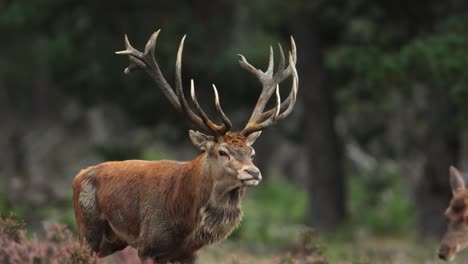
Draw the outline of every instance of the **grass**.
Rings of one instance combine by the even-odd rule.
[[[414,221],[415,217],[413,213],[412,205],[406,195],[402,184],[399,172],[393,169],[379,167],[371,171],[357,175],[352,175],[348,181],[348,187],[350,195],[348,205],[350,213],[350,225],[359,232],[363,232],[394,237],[411,236],[415,236],[413,219]]]

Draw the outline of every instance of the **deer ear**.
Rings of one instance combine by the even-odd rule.
[[[194,146],[201,150],[205,151],[207,150],[213,145],[214,141],[214,137],[212,136],[207,135],[197,131],[189,130],[189,136]]]
[[[465,182],[462,175],[461,174],[454,166],[450,166],[450,176],[449,176],[452,193],[454,194],[459,191],[465,190]]]
[[[260,132],[251,133],[253,134],[248,135],[246,139],[248,147],[249,146],[251,146],[261,134],[262,131],[258,131]]]

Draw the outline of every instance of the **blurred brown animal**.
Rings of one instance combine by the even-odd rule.
[[[468,246],[468,191],[465,187],[465,182],[462,175],[455,167],[451,166],[449,170],[450,171],[449,175],[450,184],[453,196],[444,214],[447,221],[448,227],[446,232],[443,237],[439,247],[438,254],[439,258],[443,260],[449,261],[453,260],[457,253]]]
[[[73,181],[74,198],[74,207],[80,239],[101,257],[107,256],[129,245],[137,249],[140,259],[163,263],[174,261],[184,263],[194,263],[197,250],[206,245],[222,241],[237,227],[242,218],[240,202],[247,186],[256,186],[262,179],[260,171],[253,163],[254,150],[252,145],[263,129],[288,116],[294,108],[298,87],[298,77],[295,67],[297,58],[294,40],[291,38],[292,49],[289,53],[289,66],[286,67],[285,57],[282,49],[279,45],[280,60],[275,73],[274,69],[273,51],[270,47],[270,56],[268,69],[263,72],[251,66],[241,54],[240,65],[256,76],[263,86],[259,99],[247,124],[241,132],[231,132],[231,123],[221,108],[216,88],[213,84],[215,96],[215,107],[223,122],[219,126],[209,119],[197,102],[193,81],[191,81],[191,94],[196,114],[188,105],[183,93],[181,71],[182,53],[185,37],[181,41],[178,51],[176,65],[175,91],[164,78],[154,57],[154,50],[159,30],[150,37],[144,52],[133,49],[125,35],[126,50],[115,53],[129,56],[130,64],[125,70],[126,75],[137,69],[143,70],[152,77],[173,106],[187,117],[196,126],[207,134],[190,130],[189,135],[192,143],[204,153],[190,162],[170,161],[151,161],[133,160],[114,162],[105,162],[81,171]],[[293,80],[292,88],[286,100],[281,102],[278,84],[291,75]],[[267,103],[276,91],[276,106],[264,112]]]

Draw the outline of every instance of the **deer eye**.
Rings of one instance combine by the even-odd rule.
[[[255,154],[252,154],[251,156],[251,160],[253,160],[255,158]]]
[[[228,155],[225,151],[221,150],[219,150],[218,153],[220,156],[228,156]]]
[[[452,207],[453,212],[458,213],[462,212],[464,208],[464,206],[462,205],[457,204]]]

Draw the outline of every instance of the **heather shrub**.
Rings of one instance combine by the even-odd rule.
[[[48,263],[57,264],[66,263],[81,264],[96,263],[96,256],[88,249],[80,245],[73,237],[72,232],[63,225],[53,224],[46,224],[44,227],[44,235],[33,234],[29,237],[24,229],[24,224],[20,223],[10,216],[6,218],[0,218],[0,263],[11,264],[37,264]]]
[[[5,264],[112,264],[131,264],[142,263],[138,258],[136,250],[129,247],[117,253],[105,258],[98,260],[96,255],[87,248],[81,245],[73,234],[65,225],[48,223],[44,223],[42,232],[38,233],[28,234],[23,223],[16,220],[12,216],[4,218],[0,218],[0,263]],[[318,237],[312,229],[306,229],[302,234],[299,240],[292,244],[288,253],[284,255],[266,259],[267,263],[276,264],[323,264],[328,263],[323,254],[325,249],[318,241]],[[243,260],[241,256],[237,259],[223,259],[215,263],[246,264],[256,263],[249,260]],[[151,264],[155,262],[148,260],[143,262],[145,264]]]
[[[308,228],[302,232],[300,237],[298,241],[294,243],[292,248],[289,253],[281,257],[279,263],[282,264],[324,264],[328,263],[328,262],[324,255],[325,247],[319,242],[319,238],[315,230],[310,228]]]
[[[0,238],[3,237],[10,239],[14,241],[19,242],[21,236],[20,232],[23,227],[24,229],[24,223],[14,220],[12,216],[4,218],[0,217]]]

